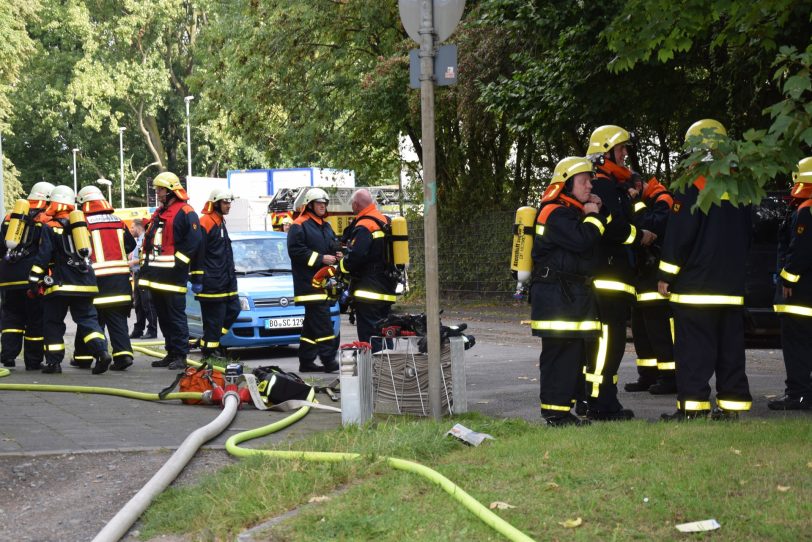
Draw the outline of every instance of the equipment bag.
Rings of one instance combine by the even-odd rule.
[[[306,383],[296,373],[287,373],[277,366],[266,366],[253,369],[253,375],[256,377],[258,389],[265,402],[270,405],[276,405],[292,399],[297,400],[307,400],[314,388]]]
[[[209,364],[204,364],[199,367],[187,367],[184,372],[179,373],[173,384],[163,390],[159,393],[159,397],[163,399],[167,395],[177,386],[180,392],[203,392],[212,390],[216,387],[224,387],[225,381],[222,373],[214,370]],[[198,399],[181,399],[184,404],[200,404],[203,402]]]

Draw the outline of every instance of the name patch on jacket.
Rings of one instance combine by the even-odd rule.
[[[115,215],[107,213],[102,213],[100,214],[90,215],[86,215],[86,223],[91,224],[121,222],[121,219]]]

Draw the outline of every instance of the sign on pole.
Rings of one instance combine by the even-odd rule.
[[[454,31],[462,16],[465,5],[465,0],[433,0],[433,11],[432,15],[433,29],[437,44],[445,41]],[[420,4],[423,0],[399,0],[399,9],[401,20],[409,36],[420,45],[421,40],[419,31],[421,20]]]

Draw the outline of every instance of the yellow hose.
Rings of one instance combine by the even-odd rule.
[[[155,401],[162,400],[157,393],[148,393],[116,388],[88,386],[60,385],[41,384],[0,384],[0,390],[19,391],[60,392],[89,393],[124,397],[141,400]],[[200,392],[177,392],[168,394],[164,399],[167,400],[196,399],[200,400],[203,394]]]
[[[140,352],[154,357],[161,358],[165,355],[159,351],[146,348],[140,345],[133,344],[132,347],[133,351]],[[200,362],[187,357],[186,362],[188,366],[199,367],[203,365]],[[224,367],[212,366],[213,370],[221,373],[225,371]]]

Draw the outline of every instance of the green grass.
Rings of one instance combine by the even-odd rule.
[[[414,475],[392,470],[379,460],[384,455],[416,460],[436,469],[486,505],[497,500],[516,506],[496,513],[536,540],[666,540],[685,539],[798,541],[812,539],[812,420],[806,418],[732,423],[701,421],[679,424],[634,422],[618,424],[597,424],[587,428],[550,429],[518,420],[496,420],[473,414],[437,423],[403,418],[381,420],[365,428],[331,431],[291,445],[290,450],[354,451],[365,455],[365,461],[326,464],[255,457],[204,479],[199,486],[168,490],[145,514],[142,537],[166,533],[189,533],[194,540],[233,540],[240,531],[302,505],[300,513],[262,536],[269,540],[385,540],[398,541],[503,539],[436,486]],[[443,434],[457,421],[497,439],[471,449]],[[714,533],[686,535],[676,532],[675,523],[715,518],[723,525]],[[580,517],[584,523],[571,530],[558,523]],[[307,504],[309,498],[328,495],[329,501]]]

